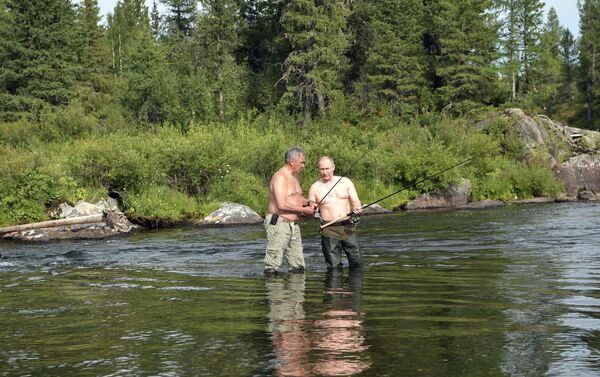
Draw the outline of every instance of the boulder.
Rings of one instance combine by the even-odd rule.
[[[257,213],[250,208],[242,204],[230,203],[225,202],[221,204],[220,208],[200,220],[199,224],[204,225],[223,225],[246,224],[254,224],[262,222],[263,218]]]
[[[516,108],[512,108],[505,111],[507,115],[516,118],[515,127],[523,139],[528,150],[530,150],[538,146],[546,144],[547,141],[551,141],[547,131],[532,118],[526,115],[521,109]]]
[[[449,187],[440,193],[436,193],[432,194],[426,193],[411,201],[404,205],[402,209],[409,210],[442,208],[448,208],[461,206],[467,204],[471,193],[471,182],[467,179],[463,179],[457,184],[450,184]]]
[[[580,191],[577,196],[578,199],[584,201],[594,201],[596,200],[596,196],[593,192],[587,191]]]
[[[600,155],[581,154],[571,158],[561,165],[557,173],[558,177],[565,183],[565,192],[568,196],[577,197],[579,192],[590,192],[594,194],[600,193]]]
[[[381,206],[378,204],[373,204],[362,211],[361,215],[367,215],[380,214],[391,213],[394,211],[385,208]]]

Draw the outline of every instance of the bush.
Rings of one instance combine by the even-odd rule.
[[[268,204],[268,191],[267,187],[263,182],[253,175],[248,173],[237,170],[226,171],[226,170],[212,186],[206,198],[210,202],[221,202],[225,201],[243,204],[263,214]]]
[[[150,185],[136,192],[128,193],[124,196],[125,214],[134,221],[156,227],[179,223],[192,218],[199,213],[197,201],[184,194],[165,186],[154,185]]]

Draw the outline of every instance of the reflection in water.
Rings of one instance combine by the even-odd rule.
[[[287,283],[283,277],[275,277],[266,281],[270,306],[269,317],[269,330],[272,334],[272,339],[278,364],[277,368],[280,375],[285,376],[304,376],[309,375],[308,360],[308,352],[310,348],[310,342],[309,335],[305,329],[306,325],[304,309],[305,274],[291,274]]]
[[[266,284],[270,306],[269,317],[269,329],[274,347],[278,373],[283,376],[298,376],[321,375],[330,376],[353,375],[361,372],[370,367],[361,353],[369,348],[365,343],[360,308],[362,281],[362,271],[356,270],[350,272],[348,278],[348,287],[344,289],[344,275],[342,270],[326,273],[323,306],[318,308],[319,319],[311,320],[306,318],[304,306],[305,276],[300,274],[290,275],[288,279],[280,277],[267,280]]]
[[[315,347],[320,350],[320,361],[314,368],[317,373],[330,376],[349,375],[357,374],[368,368],[369,364],[362,360],[361,352],[366,351],[369,346],[365,346],[360,308],[362,289],[362,269],[352,269],[349,273],[347,290],[344,286],[344,276],[342,270],[335,270],[326,274],[325,285],[325,295],[324,300],[325,306],[324,319],[316,322],[317,334]]]

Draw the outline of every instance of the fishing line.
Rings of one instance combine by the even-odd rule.
[[[442,174],[450,170],[467,163],[475,159],[495,151],[496,150],[490,150],[461,161],[434,174],[425,177],[415,182],[408,186],[394,192],[361,207],[361,210],[369,207],[392,196],[397,194],[401,192],[414,187],[420,183],[433,178]],[[333,224],[346,218],[349,216],[354,215],[352,211],[345,216],[336,220],[334,220],[328,223],[321,225],[321,229]]]

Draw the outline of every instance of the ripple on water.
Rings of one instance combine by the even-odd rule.
[[[570,313],[561,317],[560,320],[563,325],[573,328],[585,330],[590,331],[600,331],[600,318],[596,318],[586,315],[582,313]]]
[[[188,286],[170,286],[166,287],[162,287],[158,289],[160,290],[169,291],[202,291],[211,290],[214,288],[208,287]]]

